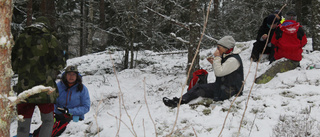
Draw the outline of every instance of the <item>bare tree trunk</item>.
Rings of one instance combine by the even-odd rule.
[[[89,53],[92,53],[93,41],[92,37],[93,39],[93,2],[95,1],[91,0],[90,0],[89,5],[89,20],[88,24],[89,22],[88,31],[88,41],[87,50],[85,50]]]
[[[13,5],[12,0],[0,0],[0,54],[0,93],[3,97],[5,96],[9,96],[9,93],[11,90],[10,84],[11,80],[12,73],[11,64],[11,59],[12,45],[14,44],[13,39],[13,37],[11,33],[11,26]],[[13,108],[7,108],[9,101],[9,100],[5,98],[1,98],[0,101],[0,121],[1,119],[0,128],[1,126],[0,132],[0,136],[2,137],[6,137],[10,136],[10,121],[12,117]]]
[[[46,5],[47,5],[46,8],[46,17],[49,19],[50,23],[51,26],[53,30],[56,30],[55,24],[56,20],[56,16],[55,15],[56,11],[55,6],[55,0],[47,0]]]
[[[313,50],[318,50],[319,52],[320,48],[320,2],[317,0],[313,0],[312,3],[312,19],[314,19],[310,22],[312,22],[312,40]]]
[[[132,69],[133,68],[134,58],[134,42],[132,37],[130,44],[130,54],[131,52],[130,56],[131,54],[130,59],[130,68]]]
[[[217,27],[219,27],[218,23],[219,13],[219,4],[220,6],[219,0],[214,0],[214,5],[213,3],[214,7],[214,11],[213,16],[215,26],[214,31],[217,36],[219,33],[219,28]]]
[[[33,1],[32,0],[28,0],[27,11],[27,18],[26,25],[29,26],[32,24],[32,11]]]
[[[46,16],[47,12],[46,14],[46,8],[47,10],[46,5],[47,7],[46,0],[41,0],[40,7],[40,11],[42,16]]]
[[[146,30],[147,36],[151,38],[148,43],[148,45],[145,45],[145,47],[147,50],[151,50],[153,45],[152,40],[151,40],[153,37],[154,23],[153,25],[154,21],[154,15],[153,15],[154,13],[149,10],[147,12],[147,17],[146,17],[148,21],[151,21],[145,25],[149,26],[147,27],[148,29]],[[148,7],[153,8],[152,5],[153,7],[153,1],[149,1],[148,3]]]
[[[127,69],[128,68],[129,58],[129,49],[127,48],[125,49],[124,62],[124,68],[122,69]],[[126,42],[126,45],[130,44]]]
[[[188,58],[187,73],[190,68],[191,67],[191,73],[192,73],[198,69],[200,68],[199,63],[199,53],[195,59],[193,66],[191,66],[193,64],[191,64],[196,52],[197,47],[199,42],[200,36],[200,27],[198,23],[196,22],[199,20],[198,5],[198,0],[193,0],[191,1],[190,2],[190,19],[191,23],[190,28],[190,44],[188,50]],[[189,83],[190,79],[191,81],[191,79],[192,74],[188,79],[188,83]]]
[[[82,48],[84,40],[83,39],[83,26],[84,28],[83,21],[84,23],[83,17],[80,17],[80,31],[79,29],[80,32],[79,37],[80,41],[79,48],[79,53],[80,57],[82,54],[83,48]],[[81,13],[79,14],[83,15],[84,1],[85,0],[82,0],[80,4],[80,11]]]
[[[106,22],[105,17],[105,4],[104,0],[100,0],[100,7],[99,5],[100,13],[100,27],[101,29],[105,29],[105,20]]]
[[[81,19],[80,38],[81,42],[79,43],[81,43],[80,48],[80,56],[82,56],[86,54],[87,34],[87,27],[86,29],[87,25],[86,20],[87,15],[86,8],[86,0],[82,0],[81,3],[81,11],[82,15]]]
[[[54,30],[56,29],[55,26],[55,20],[56,22],[55,13],[55,1],[53,0],[41,0],[40,9],[41,15],[47,18],[49,21],[52,29]],[[29,5],[27,6],[31,6],[33,5]],[[32,11],[31,14],[32,16]]]
[[[137,28],[137,21],[136,23],[137,18],[137,14],[138,0],[135,0],[134,7],[133,5],[134,14],[132,18],[133,21],[131,35],[131,57],[130,68],[133,68],[134,60],[134,43],[136,38]]]

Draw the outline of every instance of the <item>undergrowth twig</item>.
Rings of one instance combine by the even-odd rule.
[[[199,41],[196,52],[194,56],[189,69],[188,72],[186,81],[183,87],[182,88],[182,89],[178,105],[177,106],[177,112],[175,121],[171,132],[168,136],[171,136],[173,134],[175,126],[176,126],[179,114],[180,107],[183,93],[185,88],[187,84],[188,78],[189,78],[192,67],[194,64],[194,62],[199,52],[199,49],[201,44],[202,38],[203,40],[204,33],[206,29],[207,24],[210,10],[210,6],[211,6],[213,0],[210,0],[210,2],[208,6],[207,11],[206,19],[204,20],[204,24],[200,39],[199,40]]]

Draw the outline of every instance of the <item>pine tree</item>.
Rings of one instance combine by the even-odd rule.
[[[0,0],[0,8],[1,6],[0,15],[0,68],[0,93],[2,97],[1,96],[0,103],[0,136],[1,136],[5,137],[10,136],[10,121],[12,117],[11,113],[12,113],[13,109],[12,107],[8,108],[7,105],[8,107],[9,100],[5,97],[9,96],[9,93],[11,89],[10,86],[11,78],[12,74],[11,63],[11,54],[13,42],[13,38],[11,32],[11,27],[12,13],[13,5],[12,0]]]

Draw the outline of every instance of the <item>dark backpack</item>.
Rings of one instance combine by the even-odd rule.
[[[67,114],[55,114],[55,119],[56,119],[54,123],[51,137],[54,137],[59,136],[65,131],[66,127],[72,119],[72,116],[71,116]],[[39,137],[39,133],[41,128],[41,126],[33,132],[33,137]]]
[[[198,70],[194,72],[193,71],[193,76],[191,80],[190,81],[188,89],[187,89],[188,91],[197,84],[207,84],[207,77],[208,73],[207,71],[203,69],[200,69]]]

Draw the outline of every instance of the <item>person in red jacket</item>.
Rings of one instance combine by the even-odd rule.
[[[256,79],[255,83],[259,84],[263,84],[269,82],[277,73],[289,71],[294,69],[300,65],[300,63],[299,63],[302,59],[302,52],[303,52],[302,48],[307,44],[307,40],[306,35],[300,24],[301,23],[296,22],[296,15],[293,11],[289,11],[286,15],[286,21],[285,21],[277,27],[271,40],[271,42],[274,46],[274,60],[273,60],[269,62],[271,63],[274,61],[273,66],[263,74]]]

